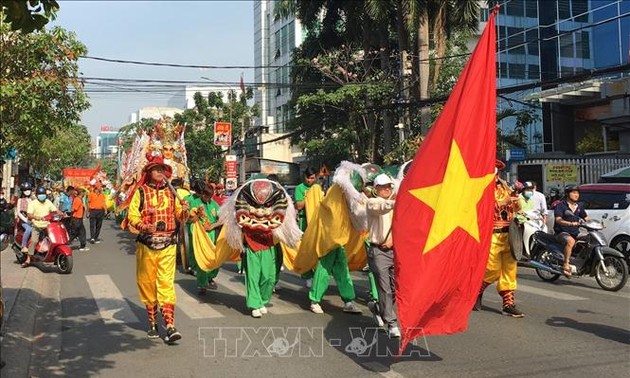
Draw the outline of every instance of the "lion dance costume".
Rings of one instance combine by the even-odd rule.
[[[515,304],[514,293],[517,287],[517,262],[511,254],[509,239],[509,225],[515,217],[520,208],[518,197],[513,195],[513,190],[497,176],[495,191],[495,206],[491,247],[485,274],[478,298],[474,310],[480,310],[483,292],[491,284],[498,281],[497,290],[503,300],[503,314],[521,319],[525,315],[517,309]],[[497,170],[505,168],[505,163],[497,161]]]

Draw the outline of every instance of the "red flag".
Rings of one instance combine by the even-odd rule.
[[[496,143],[496,54],[495,9],[475,49],[442,111],[419,149],[399,190],[394,212],[393,231],[395,250],[396,301],[402,334],[401,353],[409,342],[420,336],[450,334],[465,331],[468,319],[482,282],[490,247],[494,195],[493,189]]]

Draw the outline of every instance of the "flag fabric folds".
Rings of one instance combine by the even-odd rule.
[[[496,149],[496,59],[495,10],[489,19],[481,38],[442,111],[419,149],[399,190],[394,211],[393,230],[396,289],[396,301],[402,334],[401,353],[410,341],[421,336],[450,334],[465,331],[470,313],[479,291],[489,254],[492,226],[494,169]]]

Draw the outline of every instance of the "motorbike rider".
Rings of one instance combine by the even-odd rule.
[[[555,208],[554,213],[555,222],[554,229],[558,242],[563,246],[564,250],[563,272],[567,277],[571,276],[572,272],[571,266],[569,262],[574,245],[579,232],[580,219],[587,221],[590,219],[587,215],[583,204],[578,202],[580,195],[580,191],[578,185],[570,185],[565,188],[565,199],[559,202]]]
[[[20,197],[17,201],[15,214],[15,218],[20,222],[18,227],[22,227],[24,230],[24,232],[21,244],[22,250],[24,253],[28,252],[28,242],[30,239],[32,227],[28,218],[27,217],[27,212],[29,204],[32,200],[32,187],[29,182],[25,182],[20,185]]]
[[[35,247],[39,239],[41,231],[42,233],[50,223],[43,219],[51,213],[55,212],[60,215],[64,214],[55,207],[53,203],[48,198],[46,188],[42,187],[37,187],[35,192],[37,200],[32,201],[28,204],[27,215],[28,219],[32,221],[31,243],[28,247],[27,256],[25,261],[22,265],[22,267],[26,267],[30,265],[30,257],[34,252]]]

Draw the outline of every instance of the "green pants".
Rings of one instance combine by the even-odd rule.
[[[258,309],[263,307],[268,304],[272,295],[276,280],[276,249],[273,247],[262,251],[254,252],[250,249],[246,247],[245,260],[246,305],[249,309]]]
[[[340,295],[344,303],[352,301],[356,297],[349,271],[346,258],[345,249],[342,247],[333,250],[319,260],[315,271],[311,288],[309,292],[309,299],[314,303],[319,303],[322,299],[328,287],[329,283],[330,275],[334,277],[337,284]]]
[[[194,255],[193,245],[192,240],[192,234],[191,225],[187,223],[186,227],[189,234],[190,245],[188,247],[188,262],[190,267],[195,271],[196,277],[197,287],[204,288],[208,286],[208,282],[213,279],[217,277],[220,268],[207,272],[201,269],[196,262]],[[208,233],[211,240],[215,243],[215,232],[214,230]]]

